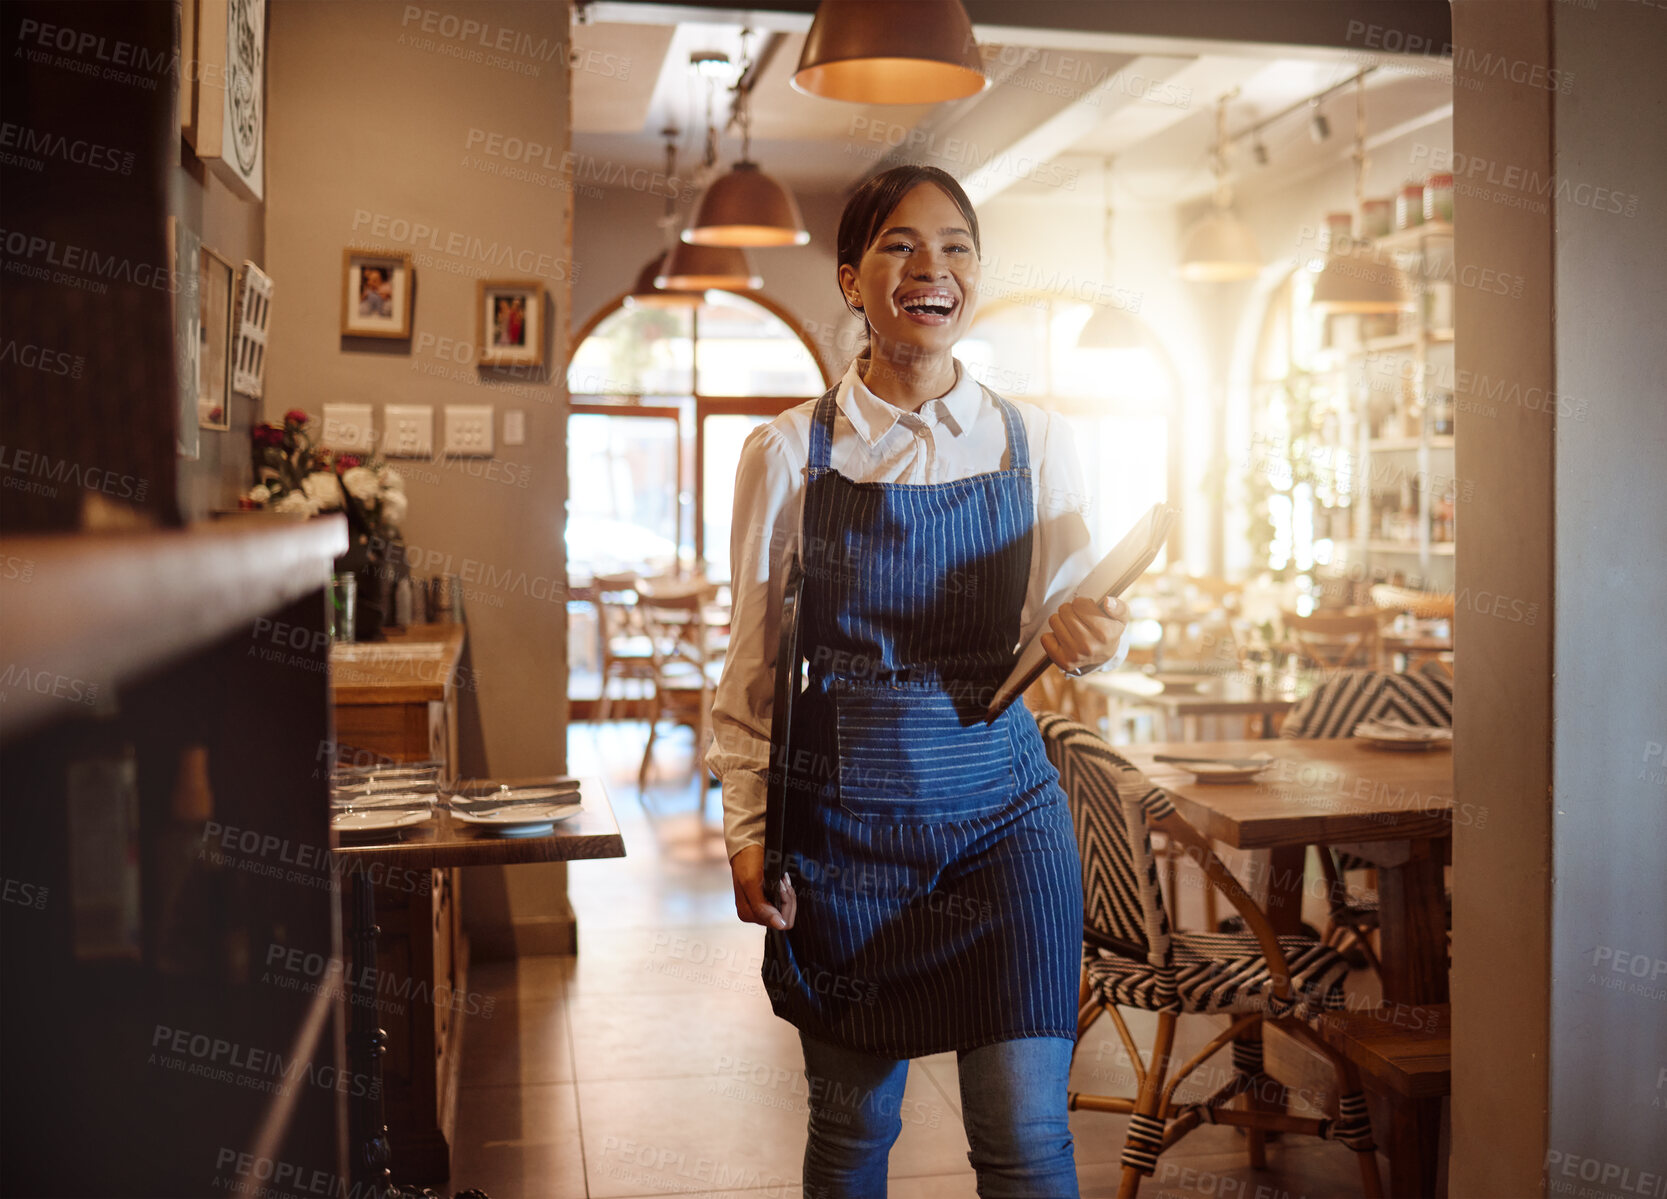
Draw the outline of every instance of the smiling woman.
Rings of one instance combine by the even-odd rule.
[[[978,219],[961,187],[941,169],[911,165],[875,175],[849,199],[839,227],[837,277],[845,303],[865,320],[867,343],[835,388],[753,430],[743,446],[735,483],[731,639],[714,707],[715,745],[707,760],[724,784],[725,826],[739,918],[768,927],[762,975],[775,1012],[800,1030],[813,1098],[804,1171],[805,1194],[882,1195],[909,1058],[957,1049],[971,1156],[982,1196],[1077,1195],[1065,1091],[1075,1033],[1082,891],[1070,814],[1028,708],[1014,704],[989,724],[982,715],[1021,641],[1039,632],[1053,662],[1072,672],[1100,666],[1117,652],[1127,608],[1068,598],[1093,561],[1080,470],[1065,419],[986,389],[952,355],[974,318],[980,274]],[[791,713],[772,729],[775,694],[794,696]],[[800,657],[808,657],[808,687],[795,688]]]

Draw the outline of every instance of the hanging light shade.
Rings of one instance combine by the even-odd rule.
[[[792,193],[760,170],[757,164],[743,159],[735,164],[731,171],[711,184],[699,200],[688,226],[680,234],[685,243],[708,246],[759,247],[805,245],[810,239]]]
[[[960,0],[821,0],[791,83],[797,91],[830,99],[873,104],[926,104],[961,99],[980,93],[990,82],[983,72],[969,19]]]
[[[625,306],[633,308],[680,308],[697,306],[703,302],[703,294],[696,292],[663,289],[655,285],[655,279],[662,274],[666,253],[661,253],[646,264],[639,273],[630,293],[624,299]]]
[[[1227,162],[1228,140],[1226,126],[1227,104],[1239,94],[1239,88],[1235,88],[1217,100],[1215,144],[1211,154],[1211,168],[1216,180],[1212,209],[1194,224],[1183,239],[1181,260],[1176,270],[1182,278],[1193,281],[1225,282],[1249,279],[1260,274],[1262,258],[1255,236],[1233,209]]]
[[[1355,169],[1355,213],[1335,213],[1328,215],[1329,237],[1327,261],[1315,281],[1310,307],[1324,314],[1385,314],[1416,310],[1411,288],[1402,272],[1375,253],[1369,240],[1352,237],[1353,217],[1361,211],[1364,201],[1366,165],[1365,71],[1355,77],[1356,92]]]
[[[1182,258],[1177,270],[1181,277],[1193,281],[1218,282],[1238,281],[1255,277],[1262,268],[1261,254],[1254,235],[1229,205],[1219,204],[1191,227],[1183,241]]]
[[[654,278],[654,285],[659,289],[699,292],[709,289],[737,291],[756,290],[762,286],[762,278],[753,273],[744,251],[734,247],[693,245],[680,242],[670,250],[662,266],[662,273]]]
[[[1378,314],[1415,311],[1415,304],[1411,289],[1403,273],[1392,264],[1375,255],[1365,242],[1329,252],[1325,266],[1315,280],[1310,307],[1325,314]]]
[[[1097,310],[1082,329],[1075,344],[1077,349],[1141,349],[1147,346],[1144,330],[1138,319],[1115,307],[1102,307]]]

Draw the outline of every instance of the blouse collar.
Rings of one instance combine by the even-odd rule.
[[[917,413],[910,413],[875,395],[861,380],[858,360],[853,361],[840,381],[835,399],[838,406],[867,445],[873,447],[901,420],[918,421],[929,428],[940,423],[953,435],[960,436],[972,426],[983,399],[983,388],[958,359],[954,360],[956,379],[951,389],[942,396],[923,404]]]

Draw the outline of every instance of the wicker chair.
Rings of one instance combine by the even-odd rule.
[[[1050,759],[1058,769],[1073,817],[1082,861],[1085,906],[1078,1042],[1101,1015],[1111,1015],[1140,1085],[1137,1099],[1070,1092],[1070,1108],[1130,1114],[1118,1199],[1134,1199],[1142,1177],[1154,1173],[1158,1156],[1203,1122],[1246,1128],[1252,1166],[1264,1166],[1266,1132],[1299,1133],[1338,1141],[1356,1153],[1365,1196],[1381,1196],[1372,1130],[1357,1072],[1307,1022],[1321,1012],[1342,1007],[1347,964],[1337,951],[1305,936],[1275,937],[1267,917],[1211,850],[1208,841],[1177,813],[1167,795],[1087,728],[1059,715],[1045,714],[1038,721]],[[1339,1080],[1339,1118],[1314,1118],[1252,1105],[1251,1098],[1266,1079],[1262,1063],[1262,1031],[1270,1021],[1334,1064]],[[1239,910],[1251,931],[1244,934],[1172,934],[1160,893],[1150,835],[1154,827],[1187,849],[1211,883]],[[1178,1070],[1169,1069],[1176,1023],[1181,1014],[1231,1015],[1230,1024]],[[1200,1103],[1176,1103],[1175,1094],[1182,1081],[1231,1042],[1233,1075]],[[1118,1006],[1157,1013],[1156,1039],[1149,1059],[1143,1061]],[[1248,1097],[1243,1107],[1227,1106],[1240,1095]]]
[[[1349,737],[1361,721],[1389,718],[1424,727],[1452,728],[1453,678],[1442,663],[1432,661],[1413,672],[1343,671],[1329,678],[1293,707],[1280,731],[1281,738],[1320,739]],[[1370,862],[1323,845],[1318,850],[1331,913],[1321,939],[1328,945],[1354,946],[1368,965],[1381,976],[1380,962],[1370,940],[1380,923],[1376,892],[1349,889],[1343,877],[1348,871],[1371,870]]]

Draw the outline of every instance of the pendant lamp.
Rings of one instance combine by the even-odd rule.
[[[697,291],[666,290],[656,285],[655,279],[663,274],[665,260],[670,251],[665,250],[649,261],[638,274],[631,290],[623,302],[629,308],[684,308],[697,306],[703,302],[703,294]],[[677,226],[675,206],[676,188],[669,185],[666,190],[665,210],[658,222],[663,237],[670,239]],[[678,129],[668,126],[661,131],[666,141],[666,157],[665,176],[669,183],[676,180],[676,143]]]
[[[1347,228],[1335,224],[1325,265],[1314,284],[1310,307],[1324,314],[1375,314],[1414,311],[1413,293],[1404,274],[1391,263],[1376,255],[1369,240],[1346,237]],[[1364,194],[1366,164],[1364,74],[1356,79],[1355,199],[1353,218],[1358,219]]]
[[[1254,235],[1232,208],[1232,193],[1227,181],[1226,105],[1237,94],[1235,90],[1217,101],[1216,143],[1212,153],[1212,168],[1216,181],[1212,210],[1193,225],[1183,239],[1182,256],[1177,272],[1183,278],[1193,281],[1216,282],[1238,281],[1255,277],[1262,269],[1261,254]]]
[[[763,172],[750,159],[750,111],[751,71],[748,63],[735,90],[735,114],[742,130],[742,155],[731,171],[711,184],[698,201],[689,224],[682,230],[682,241],[691,245],[729,247],[806,245],[810,238],[792,193]]]
[[[738,247],[695,245],[680,242],[669,251],[661,268],[662,273],[655,277],[654,284],[659,289],[699,292],[709,289],[736,291],[756,290],[762,286],[762,278],[754,273],[744,251]]]
[[[821,0],[791,83],[800,92],[830,99],[871,104],[927,104],[961,99],[980,93],[991,83],[983,71],[969,18],[960,0]]]
[[[662,289],[654,282],[663,272],[664,264],[669,252],[662,252],[646,264],[639,273],[630,292],[624,300],[625,306],[633,308],[685,308],[697,306],[704,302],[701,292]]]
[[[1140,349],[1146,346],[1144,331],[1138,319],[1110,304],[1096,307],[1094,313],[1082,328],[1075,343],[1077,349]],[[1109,287],[1112,277],[1113,239],[1111,193],[1111,158],[1104,161],[1104,183],[1105,214],[1103,228],[1103,254],[1105,282]]]

